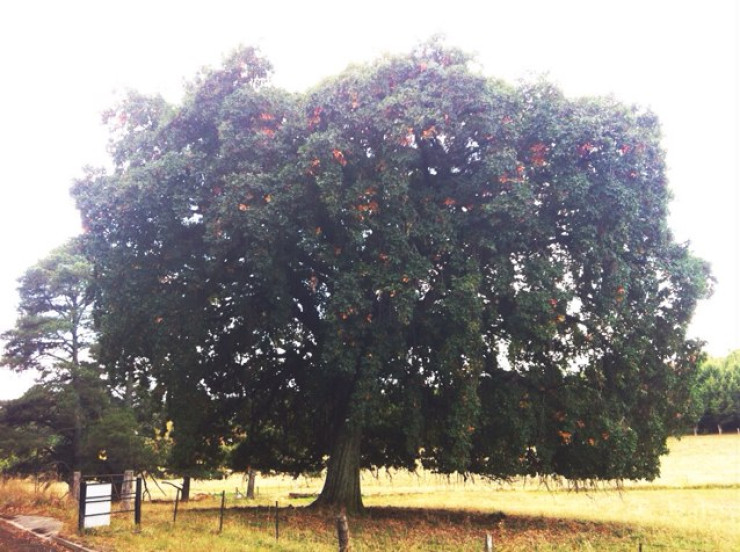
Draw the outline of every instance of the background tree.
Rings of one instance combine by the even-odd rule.
[[[581,478],[650,478],[656,475],[667,435],[679,428],[700,345],[684,338],[696,301],[707,292],[708,267],[673,240],[665,222],[668,198],[657,119],[649,112],[602,99],[570,100],[546,82],[513,87],[471,72],[467,55],[432,42],[407,55],[352,69],[301,96],[291,96],[266,86],[267,66],[252,50],[243,50],[195,82],[182,108],[163,108],[160,100],[142,100],[123,110],[127,128],[114,144],[115,173],[89,173],[75,188],[99,285],[99,325],[115,373],[127,370],[119,358],[141,359],[142,375],[164,388],[177,427],[188,427],[186,441],[238,443],[234,462],[289,471],[318,470],[328,454],[326,482],[316,504],[362,509],[359,470],[364,466],[424,466],[445,473],[470,471],[495,476],[533,473]]]
[[[18,317],[14,328],[1,334],[5,345],[1,363],[16,370],[38,369],[41,379],[51,383],[45,395],[43,385],[27,394],[30,410],[39,410],[39,402],[61,400],[67,445],[71,451],[63,456],[68,460],[60,471],[68,476],[80,463],[81,445],[84,422],[83,403],[91,388],[87,370],[83,367],[84,357],[92,342],[92,265],[82,256],[77,242],[71,241],[28,270],[20,279]],[[9,415],[13,419],[12,408]]]
[[[40,381],[19,399],[5,402],[0,409],[0,448],[11,461],[6,465],[6,471],[23,474],[40,473],[60,475],[69,480],[73,471],[93,469],[105,456],[105,450],[113,452],[112,429],[129,436],[121,446],[126,447],[127,455],[118,454],[122,449],[108,455],[112,459],[123,461],[130,467],[140,466],[145,457],[143,444],[139,438],[134,445],[129,440],[136,436],[137,426],[122,406],[116,408],[99,369],[90,356],[95,337],[92,327],[93,283],[92,266],[81,253],[79,243],[74,240],[52,253],[26,272],[20,280],[19,292],[20,296],[19,314],[15,327],[1,335],[6,344],[2,364],[17,370],[34,369],[40,371]]]
[[[700,365],[696,388],[696,396],[701,416],[697,423],[696,430],[703,432],[715,432],[732,431],[740,429],[740,351],[734,351],[725,357],[715,358],[709,358]]]

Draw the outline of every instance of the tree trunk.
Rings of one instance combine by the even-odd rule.
[[[83,418],[84,414],[82,408],[82,402],[80,390],[80,385],[78,381],[76,372],[74,372],[71,380],[74,387],[74,409],[72,445],[72,463],[71,470],[72,472],[80,470],[82,462],[82,446],[83,424]]]
[[[255,499],[255,489],[256,471],[250,466],[247,471],[248,477],[246,496],[247,499]]]
[[[190,488],[191,476],[187,475],[183,477],[183,483],[180,500],[181,501],[185,502],[189,501]]]
[[[339,552],[350,552],[350,543],[349,528],[346,514],[343,510],[337,518],[338,544],[339,544],[338,548]]]
[[[325,484],[319,496],[311,506],[316,507],[325,507],[343,509],[350,514],[356,514],[363,510],[360,482],[360,448],[362,431],[359,425],[346,422],[340,431],[328,463]]]

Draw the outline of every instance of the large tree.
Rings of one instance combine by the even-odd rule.
[[[529,473],[585,478],[654,478],[667,435],[679,427],[699,346],[684,336],[696,302],[707,290],[708,268],[672,239],[666,223],[668,193],[657,119],[650,112],[606,99],[569,99],[545,81],[515,88],[471,71],[465,54],[430,42],[408,55],[356,67],[302,95],[292,96],[268,86],[269,66],[251,49],[239,51],[220,68],[198,76],[181,107],[168,107],[159,99],[133,96],[115,112],[114,173],[91,172],[74,187],[99,284],[99,324],[114,373],[134,370],[162,387],[190,442],[211,445],[218,438],[239,444],[235,456],[242,464],[297,472],[320,468],[328,454],[326,483],[316,504],[362,509],[359,472],[362,466],[425,466],[441,472],[474,472],[499,477]]]

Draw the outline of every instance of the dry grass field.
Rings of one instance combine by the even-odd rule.
[[[362,474],[367,515],[349,520],[354,552],[390,550],[483,551],[485,533],[493,534],[496,550],[639,550],[701,550],[705,551],[740,550],[740,435],[693,436],[669,442],[671,453],[663,459],[662,476],[658,481],[629,483],[618,489],[613,485],[598,485],[576,492],[565,482],[516,481],[504,484],[475,479],[449,478],[427,473],[412,474],[404,472]],[[65,520],[66,534],[100,551],[207,550],[211,552],[239,550],[312,551],[336,551],[335,513],[303,510],[311,498],[290,498],[291,494],[311,495],[320,489],[321,479],[273,477],[258,477],[258,497],[250,502],[234,493],[245,488],[241,475],[234,475],[228,480],[195,482],[193,492],[200,499],[181,507],[174,524],[171,487],[147,483],[155,503],[145,502],[141,530],[136,533],[129,518],[114,518],[113,526],[90,531],[82,538],[75,536],[76,521],[73,509],[52,489],[35,491],[29,482],[6,481],[0,489],[0,514],[48,512]],[[222,530],[219,534],[220,493],[226,491],[226,506]],[[278,539],[275,534],[275,503],[278,507]]]

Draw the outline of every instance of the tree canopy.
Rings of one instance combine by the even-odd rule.
[[[111,112],[113,171],[90,171],[73,189],[86,229],[87,252],[95,267],[101,354],[113,380],[130,377],[159,393],[168,405],[183,469],[215,460],[219,443],[235,446],[235,463],[293,472],[329,468],[318,504],[362,508],[359,469],[365,466],[425,467],[442,472],[473,472],[494,477],[531,474],[610,479],[655,477],[667,435],[679,427],[701,346],[684,335],[697,301],[707,293],[708,267],[672,238],[666,219],[669,198],[658,121],[651,112],[610,99],[569,99],[547,81],[512,86],[474,72],[465,53],[430,42],[405,55],[351,68],[306,93],[293,95],[269,86],[270,65],[253,49],[239,50],[218,69],[205,70],[192,82],[182,106],[135,94]]]

